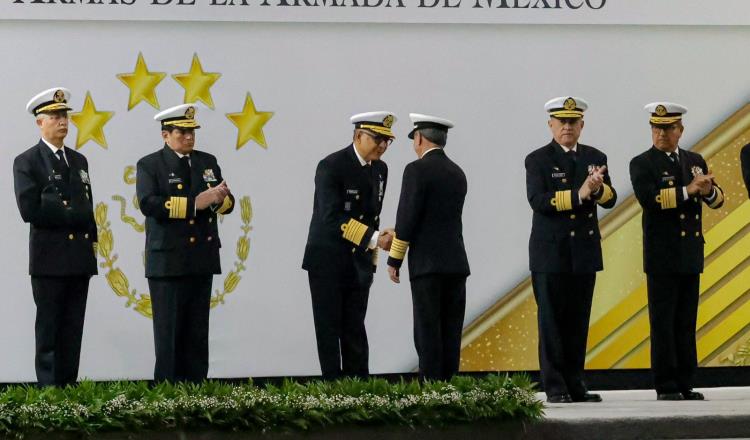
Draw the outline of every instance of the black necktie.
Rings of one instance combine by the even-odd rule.
[[[673,153],[669,152],[667,153],[666,153],[668,157],[673,163],[677,164],[679,161],[679,159],[676,153]]]
[[[191,170],[190,159],[187,155],[180,158],[180,166],[184,183],[186,188],[190,188],[191,184]]]
[[[65,181],[69,181],[69,174],[70,170],[68,165],[65,159],[64,154],[62,149],[58,149],[55,153],[57,157],[59,162],[58,167]]]

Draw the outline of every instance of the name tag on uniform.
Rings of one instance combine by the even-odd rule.
[[[182,178],[170,178],[168,181],[169,184],[180,183],[184,182]]]
[[[559,172],[557,173],[552,173],[552,178],[562,178],[566,177],[566,173],[564,172]]]
[[[347,195],[355,195],[359,194],[359,190],[357,189],[347,189],[346,192]]]

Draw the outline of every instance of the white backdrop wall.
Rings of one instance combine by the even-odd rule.
[[[0,264],[3,285],[0,312],[0,382],[33,381],[34,307],[27,270],[28,226],[20,220],[12,194],[12,158],[39,140],[34,119],[23,110],[28,99],[42,89],[62,84],[73,91],[72,106],[79,111],[89,90],[98,109],[116,112],[104,128],[108,149],[89,141],[79,150],[89,158],[95,200],[108,203],[118,263],[139,293],[147,292],[141,259],[144,237],[120,221],[112,194],[132,198],[135,189],[122,181],[123,168],[161,146],[159,127],[151,118],[158,111],[144,102],[127,111],[128,91],[115,74],[132,72],[140,51],[150,70],[172,74],[188,72],[194,52],[206,71],[223,74],[211,89],[216,109],[199,106],[198,147],[216,155],[234,194],[251,196],[254,211],[248,267],[236,291],[211,313],[211,377],[230,377],[319,374],[306,274],[300,267],[312,205],[314,168],[321,157],[347,145],[351,139],[350,113],[388,108],[401,116],[394,129],[399,138],[383,157],[391,169],[382,216],[384,225],[393,224],[403,167],[415,157],[408,140],[408,112],[432,113],[455,120],[446,152],[468,173],[469,191],[464,211],[465,239],[472,271],[468,284],[466,324],[527,275],[527,244],[531,215],[525,196],[523,156],[550,140],[542,103],[557,95],[580,95],[590,101],[582,142],[602,148],[608,155],[613,182],[622,198],[632,193],[627,172],[628,160],[651,145],[644,103],[659,99],[673,100],[689,106],[683,145],[690,146],[749,99],[749,27],[412,24],[352,24],[0,21],[1,132],[0,177],[3,241]],[[92,379],[151,378],[153,363],[152,322],[128,308],[102,275],[92,278],[83,341],[81,375]],[[406,372],[415,366],[409,284],[394,285],[386,277],[383,257],[370,296],[368,323],[372,372]],[[236,150],[237,131],[224,114],[239,112],[249,91],[258,110],[276,112],[264,128],[268,149],[251,142]],[[231,269],[240,222],[237,211],[221,224],[223,270]],[[156,89],[162,109],[182,102],[183,89],[168,75]],[[66,144],[75,146],[76,129],[72,125]],[[130,206],[129,214],[143,220]]]

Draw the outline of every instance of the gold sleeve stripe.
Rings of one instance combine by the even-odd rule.
[[[225,197],[222,204],[216,211],[217,214],[222,214],[232,208],[233,204],[232,200],[229,196],[225,196]]]
[[[172,196],[169,200],[165,202],[164,206],[169,212],[169,218],[178,219],[185,219],[187,216],[187,206],[188,202],[186,197],[178,197]]]
[[[614,196],[614,194],[610,186],[606,184],[603,184],[602,189],[603,187],[603,193],[602,195],[597,202],[597,203],[602,204],[604,204],[611,200]]]
[[[347,223],[341,225],[342,234],[343,238],[359,246],[368,228],[366,225],[354,219],[350,219]]]
[[[567,190],[565,191],[557,191],[555,194],[555,198],[550,200],[551,205],[555,207],[558,212],[563,211],[571,210],[573,208],[572,201],[572,190]]]
[[[389,257],[391,257],[400,260],[404,260],[409,244],[409,242],[404,241],[394,237],[389,253]]]
[[[668,188],[660,190],[660,194],[656,196],[656,202],[660,204],[662,209],[672,209],[677,207],[677,195],[676,188]]]
[[[716,187],[713,187],[716,189],[717,193],[715,200],[710,204],[709,203],[709,208],[715,209],[720,206],[723,202],[724,200],[724,196],[723,192],[720,188]]]

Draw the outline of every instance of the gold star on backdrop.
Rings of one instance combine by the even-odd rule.
[[[81,111],[70,115],[71,122],[77,127],[76,150],[80,149],[87,141],[92,140],[105,149],[108,148],[103,129],[105,124],[114,116],[114,112],[106,111],[97,111],[89,90],[87,91],[83,107]]]
[[[189,73],[176,74],[172,75],[173,79],[179,83],[185,90],[184,99],[184,103],[194,103],[198,100],[206,104],[209,108],[214,109],[214,103],[210,92],[210,88],[220,77],[221,73],[204,72],[200,61],[196,53],[194,54]]]
[[[122,73],[116,75],[130,90],[128,110],[130,110],[142,101],[147,101],[153,108],[160,109],[155,90],[158,84],[163,80],[166,75],[164,72],[150,72],[147,67],[141,52],[139,52],[134,72],[130,73]]]
[[[267,148],[265,137],[262,128],[274,114],[273,112],[260,112],[256,110],[255,106],[250,93],[247,93],[246,98],[242,112],[238,113],[230,113],[226,114],[227,118],[238,128],[238,132],[236,149],[238,150],[246,143],[252,139],[262,147]]]

